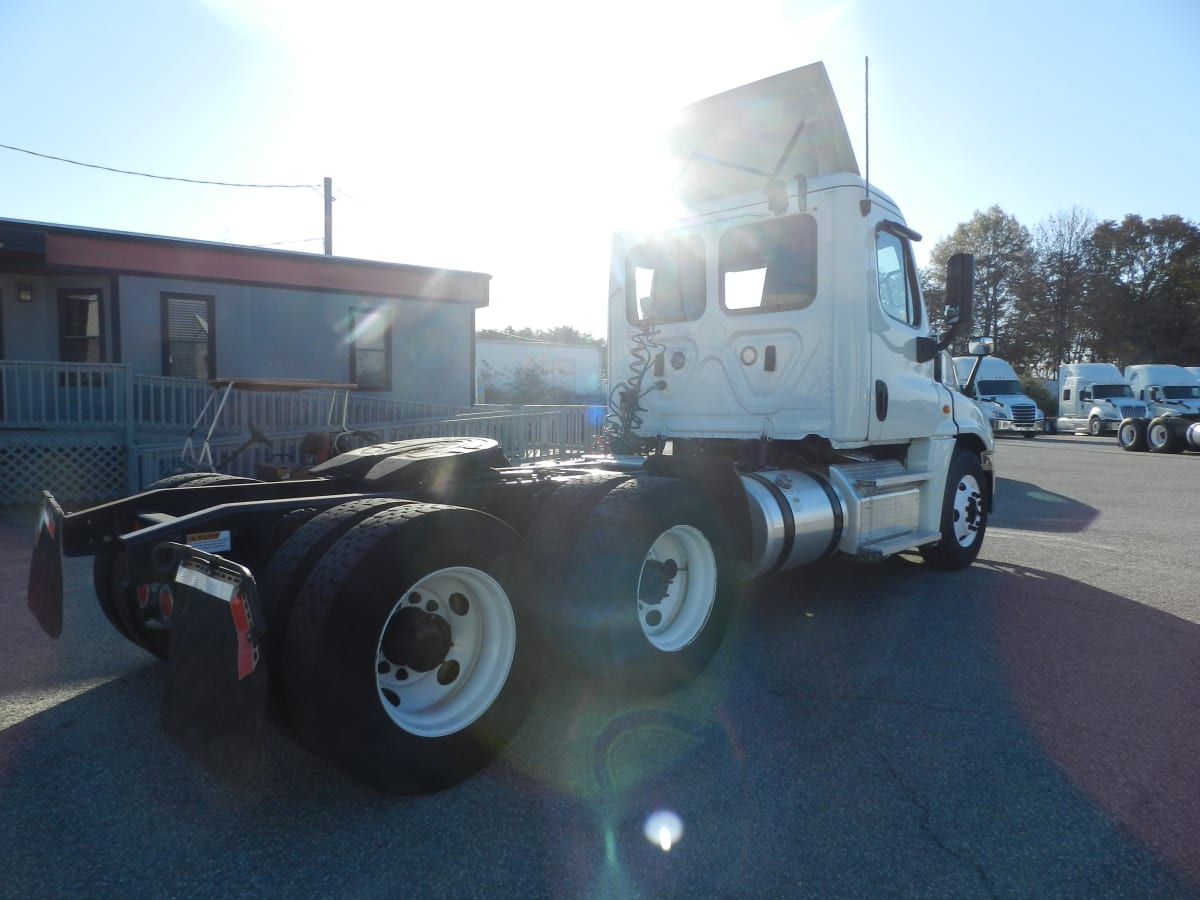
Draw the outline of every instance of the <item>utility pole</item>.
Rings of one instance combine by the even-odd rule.
[[[324,253],[328,256],[332,255],[332,205],[333,201],[332,190],[332,179],[329,177],[324,177]]]

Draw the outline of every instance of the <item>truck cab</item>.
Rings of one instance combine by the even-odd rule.
[[[1054,430],[1067,433],[1085,433],[1095,436],[1117,432],[1122,420],[1132,417],[1146,417],[1146,405],[1135,398],[1132,387],[1126,382],[1119,368],[1109,363],[1073,363],[1060,366],[1058,379],[1059,411]]]
[[[1178,416],[1200,417],[1200,381],[1183,367],[1163,364],[1139,364],[1126,367],[1124,374],[1126,380],[1137,398],[1145,403],[1147,408],[1146,415],[1150,418]]]
[[[847,523],[833,546],[851,555],[882,556],[936,534],[942,512],[946,473],[957,450],[982,460],[990,503],[992,430],[974,403],[952,388],[938,361],[949,340],[932,334],[912,246],[921,236],[908,226],[895,200],[862,178],[824,68],[818,63],[689,106],[669,139],[679,217],[656,232],[622,232],[613,239],[609,321],[613,447],[631,453],[657,453],[667,446],[673,467],[683,458],[728,459],[742,474],[768,469],[772,481],[837,493],[828,519]],[[958,270],[948,272],[948,320],[955,329],[965,326],[970,302]]]
[[[985,357],[979,361],[979,370],[975,373],[976,356],[965,356],[954,359],[959,380],[964,386],[964,390],[975,402],[996,434],[1020,434],[1026,438],[1032,438],[1044,429],[1044,414],[1026,393],[1016,373],[1007,361],[994,357]],[[974,381],[969,378],[975,371]]]

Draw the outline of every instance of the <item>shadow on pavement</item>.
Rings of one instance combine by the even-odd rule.
[[[1200,627],[1099,589],[1042,571],[983,561],[962,572],[937,572],[906,555],[874,567],[836,560],[751,583],[717,658],[690,686],[666,697],[632,696],[584,675],[551,672],[527,724],[496,764],[453,790],[414,799],[383,796],[361,788],[272,728],[261,777],[240,791],[214,783],[164,736],[159,723],[164,667],[139,661],[106,683],[46,708],[0,732],[0,864],[14,896],[250,895],[411,896],[1194,896],[1200,887],[1200,703]],[[69,666],[63,657],[102,653],[100,647],[59,642],[44,649],[38,684],[49,689]],[[1086,523],[1095,510],[1067,501],[1059,522]],[[90,599],[80,572],[72,602]],[[1010,481],[1009,490],[1041,489]]]
[[[989,520],[989,524],[999,527],[1055,533],[1071,533],[1085,531],[1099,513],[1096,508],[1060,494],[1046,490],[1042,486],[1000,477],[998,481],[996,491],[996,507]]]

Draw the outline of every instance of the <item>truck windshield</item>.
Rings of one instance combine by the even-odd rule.
[[[1119,385],[1096,385],[1093,390],[1093,395],[1094,399],[1120,398],[1123,397],[1133,397],[1133,392],[1131,386],[1124,384]]]
[[[1163,396],[1167,399],[1177,400],[1188,399],[1195,399],[1200,398],[1200,386],[1176,385],[1167,385],[1162,388]]]
[[[1020,382],[1012,379],[988,379],[979,381],[977,388],[979,394],[988,396],[1007,395],[1023,395],[1024,391]]]

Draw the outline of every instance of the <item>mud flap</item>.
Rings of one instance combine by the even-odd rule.
[[[37,526],[27,589],[27,604],[39,625],[52,638],[57,638],[61,635],[63,624],[63,569],[62,530],[64,514],[59,504],[49,492],[43,491],[43,504]]]
[[[211,773],[227,783],[244,784],[255,778],[261,760],[268,702],[267,670],[259,655],[259,639],[263,619],[253,576],[244,566],[185,545],[164,543],[156,552],[172,554],[175,609],[172,614],[162,717],[165,732]]]

